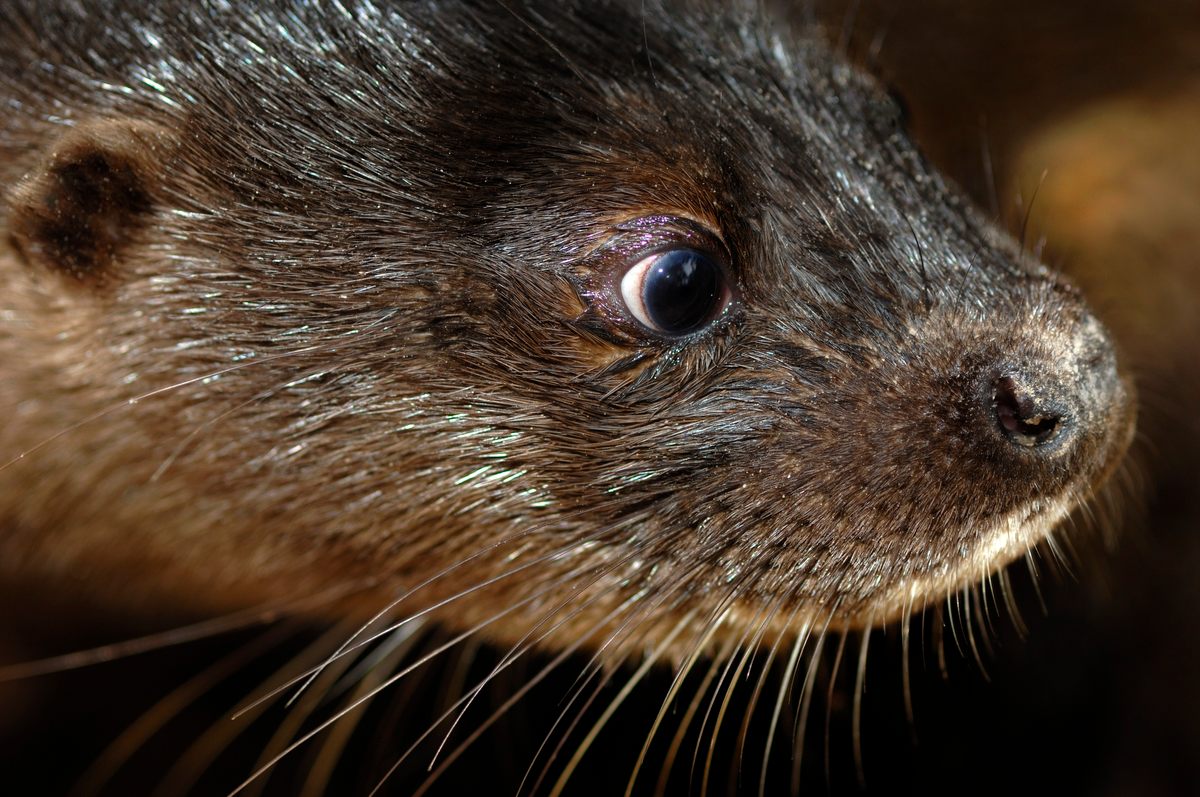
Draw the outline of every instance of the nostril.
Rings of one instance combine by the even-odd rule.
[[[1006,437],[1014,443],[1025,447],[1032,448],[1046,444],[1056,437],[1062,425],[1062,415],[1047,407],[1042,406],[1011,377],[1006,376],[998,379],[994,384],[993,403],[996,418],[1000,428]]]

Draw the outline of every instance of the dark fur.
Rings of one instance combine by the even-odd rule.
[[[366,610],[454,566],[400,608],[413,610],[522,567],[438,614],[461,629],[518,606],[484,633],[559,647],[607,644],[612,656],[643,646],[688,651],[713,627],[742,640],[766,623],[772,636],[807,623],[860,626],[895,618],[980,578],[1035,543],[1109,471],[1127,443],[1132,413],[1106,337],[1073,289],[1018,250],[927,169],[901,130],[897,108],[875,84],[833,57],[816,36],[785,36],[758,12],[620,3],[350,5],[350,13],[271,3],[106,4],[97,10],[43,2],[11,5],[0,38],[0,173],[9,185],[0,328],[0,412],[15,420],[0,433],[0,557],[10,571],[80,574],[117,595],[186,594],[212,607],[307,594],[337,584],[374,584]],[[729,262],[737,302],[711,330],[679,344],[639,332],[606,297],[609,278],[647,245],[698,239]],[[1007,375],[1044,403],[1067,406],[1068,438],[1052,452],[1020,451],[995,430],[992,390]],[[94,163],[127,164],[115,195],[68,178]],[[1002,545],[997,523],[1027,524]]]
[[[863,622],[894,615],[984,573],[970,557],[989,541],[980,527],[1030,501],[1083,496],[1126,438],[1107,344],[1073,292],[994,232],[926,170],[899,130],[894,105],[813,39],[785,40],[740,13],[686,14],[593,3],[513,11],[499,5],[359,7],[349,16],[291,7],[118,6],[103,20],[38,3],[5,30],[3,75],[9,110],[2,148],[9,177],[37,164],[29,153],[68,125],[150,124],[174,143],[145,151],[153,231],[122,260],[122,282],[106,295],[75,295],[41,282],[15,310],[34,320],[34,333],[8,323],[0,335],[9,381],[4,405],[30,404],[25,385],[40,385],[27,422],[5,444],[8,459],[69,424],[130,397],[224,369],[76,430],[4,470],[6,484],[37,482],[19,502],[39,548],[109,534],[107,528],[154,529],[137,554],[185,560],[214,545],[269,565],[223,568],[221,579],[260,585],[276,577],[320,584],[363,575],[425,577],[486,544],[506,540],[534,554],[585,541],[583,550],[544,565],[538,585],[594,562],[593,590],[649,587],[670,604],[716,606],[729,595],[762,609],[776,599]],[[606,265],[632,235],[679,236],[666,222],[643,234],[620,231],[628,220],[670,214],[700,221],[729,256],[740,300],[710,333],[677,345],[638,335],[589,298]],[[1012,371],[1056,395],[1079,390],[1078,442],[1060,457],[1027,457],[988,431],[989,382]],[[19,240],[63,241],[32,223],[20,189],[10,219]],[[83,358],[69,390],[45,346]],[[485,556],[446,582],[473,583],[502,564]],[[74,505],[43,530],[38,495]],[[931,579],[914,599],[902,585]],[[36,547],[18,531],[6,546]],[[658,566],[628,572],[633,559]]]

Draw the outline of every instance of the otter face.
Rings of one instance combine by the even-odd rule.
[[[810,622],[849,628],[888,621],[982,578],[1037,543],[1113,469],[1132,433],[1131,395],[1104,332],[1075,291],[985,222],[922,164],[885,95],[812,38],[785,39],[748,16],[551,2],[535,10],[355,6],[344,14],[260,12],[207,17],[112,18],[112,39],[78,48],[54,44],[62,62],[95,47],[104,62],[63,66],[72,130],[9,195],[13,308],[0,328],[0,353],[17,377],[0,396],[23,420],[5,433],[0,510],[24,519],[7,544],[27,562],[50,556],[154,561],[164,585],[181,578],[227,596],[291,594],[344,582],[373,585],[370,608],[398,598],[401,613],[434,608],[445,622],[503,638],[622,651],[651,643],[684,647],[756,627],[781,635]],[[10,142],[48,134],[53,115],[38,92],[4,88],[14,97]],[[100,255],[62,256],[65,229],[88,229]],[[132,40],[155,57],[136,61],[121,49]],[[43,45],[32,37],[13,46],[27,56]]]

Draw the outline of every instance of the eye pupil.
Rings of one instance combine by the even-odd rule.
[[[695,250],[681,249],[661,254],[646,273],[641,297],[646,316],[659,331],[673,335],[680,335],[693,331],[710,320],[722,296],[722,273],[720,267],[710,258]]]

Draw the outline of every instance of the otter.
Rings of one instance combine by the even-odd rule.
[[[926,165],[906,136],[899,107],[883,88],[835,55],[816,31],[782,29],[763,9],[690,2],[236,4],[176,1],[155,5],[10,2],[0,42],[3,303],[0,307],[0,566],[6,577],[60,583],[126,607],[174,599],[213,613],[333,594],[316,612],[365,620],[428,617],[457,634],[508,646],[686,666],[698,656],[799,643],[819,633],[892,623],[980,581],[1048,536],[1115,469],[1133,433],[1133,392],[1105,331],[1074,287],[997,229]]]

